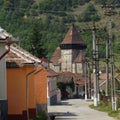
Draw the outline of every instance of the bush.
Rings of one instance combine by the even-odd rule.
[[[34,120],[47,120],[48,118],[48,117],[45,111],[39,111],[38,115],[35,119],[34,117]]]

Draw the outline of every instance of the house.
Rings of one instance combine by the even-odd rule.
[[[85,63],[84,64],[85,56],[85,51],[86,47],[87,47],[85,42],[81,37],[79,34],[79,33],[75,25],[73,23],[72,25],[69,29],[66,35],[65,36],[65,37],[61,43],[59,47],[57,47],[50,60],[50,68],[57,72],[61,72],[63,73],[67,72],[71,72],[71,74],[75,74],[75,76],[79,76],[79,78],[75,79],[75,77],[71,78],[73,79],[73,83],[75,88],[73,93],[76,94],[80,93],[79,92],[79,89],[83,89],[84,91],[83,87],[84,89],[84,78],[81,76],[83,76]],[[82,86],[76,83],[77,80],[82,80],[81,84],[82,83],[83,83],[82,88],[80,87]],[[63,84],[65,79],[69,79],[69,77],[65,77],[67,78],[63,78],[62,80]],[[67,76],[69,76],[68,73]],[[69,81],[71,80],[66,80]]]
[[[14,120],[21,119],[19,120],[24,120],[28,119],[26,117],[32,118],[36,116],[36,112],[35,97],[35,87],[34,83],[35,81],[35,77],[34,72],[35,72],[37,68],[35,67],[35,63],[38,63],[38,65],[41,61],[37,58],[21,48],[16,44],[12,44],[10,47],[10,51],[6,56],[7,74],[7,89],[8,107],[8,120]]]
[[[0,27],[0,114],[1,112],[0,116],[0,120],[1,119],[7,120],[7,109],[8,105],[7,92],[7,87],[6,72],[6,63],[5,58],[4,56],[8,53],[10,49],[9,50],[10,46],[10,43],[12,39],[12,36],[10,34]],[[6,46],[7,48],[4,47]]]
[[[35,91],[36,95],[36,99],[37,109],[38,111],[41,110],[41,109],[46,111],[47,109],[47,105],[50,105],[57,104],[57,93],[58,91],[56,83],[58,74],[47,66],[48,65],[48,61],[42,59],[42,65],[46,66],[44,68],[41,66],[39,66],[37,71],[35,73],[36,81],[35,79],[36,93]]]
[[[32,118],[36,116],[36,110],[38,111],[42,109],[43,110],[47,111],[47,107],[48,103],[53,104],[55,104],[57,101],[57,93],[56,80],[57,74],[52,70],[48,68],[48,64],[45,59],[43,60],[41,60],[32,55],[28,52],[21,48],[16,44],[12,44],[10,47],[10,52],[6,55],[7,69],[7,87],[8,107],[8,119],[11,120],[15,120],[19,119],[21,120],[25,120],[28,118]],[[52,88],[52,92],[51,90]]]

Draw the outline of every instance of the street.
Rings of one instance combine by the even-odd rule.
[[[56,116],[55,119],[56,120],[114,120],[114,118],[108,116],[107,113],[102,112],[89,108],[89,105],[93,103],[94,102],[87,101],[80,99],[67,99],[69,100],[65,100],[60,103],[60,105],[58,105],[48,106],[48,110],[49,114],[54,114]]]

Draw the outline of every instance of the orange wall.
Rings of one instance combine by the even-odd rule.
[[[36,103],[39,104],[47,104],[47,74],[48,74],[46,69],[45,69],[40,66],[39,67],[38,71],[40,72],[36,72],[35,75],[35,82],[36,90],[35,88],[36,92],[35,91],[36,94]]]
[[[34,69],[34,67],[32,66],[24,66],[26,67],[16,68],[7,68],[7,89],[8,105],[8,113],[11,114],[22,114],[22,111],[25,110],[26,110],[26,74]],[[34,82],[35,82],[33,73],[29,78],[29,108],[35,108],[35,86]]]

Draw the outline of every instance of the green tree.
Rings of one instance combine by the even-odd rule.
[[[99,21],[100,19],[100,18],[97,13],[97,11],[94,6],[93,4],[89,4],[89,5],[83,14],[83,20],[84,22],[95,21]]]
[[[12,3],[8,0],[4,0],[3,3],[3,7],[7,10],[9,10]]]
[[[44,57],[45,57],[45,51],[42,44],[41,37],[42,39],[42,34],[40,33],[39,28],[37,23],[34,23],[33,28],[31,32],[30,39],[30,44],[31,48],[30,46],[30,52],[37,57],[41,58]]]

